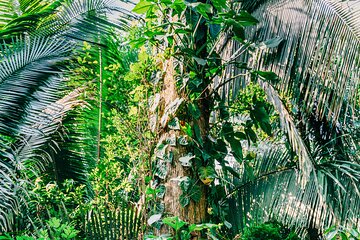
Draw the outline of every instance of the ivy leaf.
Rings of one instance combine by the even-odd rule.
[[[197,120],[198,119],[200,118],[201,114],[201,113],[197,105],[198,104],[190,103],[188,105],[188,109],[190,114],[193,118]]]
[[[182,135],[184,136],[179,136],[178,139],[178,143],[183,146],[185,146],[189,144],[187,135]]]
[[[156,222],[160,220],[162,216],[162,214],[155,214],[151,216],[150,217],[147,222],[149,226],[150,225],[151,225]]]
[[[184,177],[179,179],[180,183],[181,184],[179,184],[182,191],[186,193],[188,190],[190,186],[191,180],[189,177]]]
[[[194,126],[194,131],[196,139],[200,146],[203,146],[203,142],[199,126],[197,126],[199,125],[195,123]]]
[[[164,111],[164,114],[161,119],[160,123],[162,127],[165,127],[168,121],[169,117],[169,116],[174,115],[182,103],[184,99],[178,98],[177,98],[167,106]]]
[[[172,163],[173,161],[173,159],[174,155],[172,151],[170,151],[165,155],[164,160],[165,161],[169,163]]]
[[[154,4],[154,3],[146,1],[147,0],[142,0],[144,1],[140,1],[132,10],[132,12],[134,12],[138,14],[143,14],[147,12]]]
[[[176,146],[176,137],[175,133],[171,134],[166,138],[166,143],[170,145],[171,146]],[[166,158],[166,154],[165,153],[164,159]]]
[[[169,129],[176,130],[180,130],[180,123],[178,118],[176,117],[172,119],[168,124]]]
[[[165,195],[166,189],[165,185],[162,184],[158,186],[156,190],[156,197],[162,199],[163,199]]]
[[[155,150],[155,154],[157,158],[162,159],[164,159],[166,150],[168,146],[168,144],[161,144],[163,143],[159,144]]]
[[[193,182],[191,189],[190,187],[189,195],[191,199],[195,202],[199,202],[201,198],[201,191],[199,186],[194,183],[196,182]]]
[[[196,158],[194,157],[196,156],[191,153],[190,153],[185,156],[179,158],[179,160],[182,166],[189,167],[192,165],[190,161],[191,159]]]
[[[155,111],[157,108],[159,104],[160,100],[161,97],[159,93],[156,93],[154,96],[150,97],[149,102],[149,109],[151,112],[155,112]]]
[[[183,195],[180,195],[180,199],[179,200],[182,207],[186,207],[190,202],[190,197],[185,194],[181,194]]]
[[[167,175],[168,171],[167,166],[167,162],[159,159],[160,160],[156,162],[158,163],[154,166],[154,175],[155,175],[162,179],[165,179]]]
[[[215,171],[211,166],[208,166],[204,167],[200,167],[198,171],[199,177],[202,182],[206,185],[210,185],[211,183],[214,179],[216,175]]]
[[[187,223],[183,221],[177,216],[173,217],[164,218],[163,220],[162,220],[164,224],[165,224],[173,228],[176,232],[180,230],[181,228],[187,224]]]

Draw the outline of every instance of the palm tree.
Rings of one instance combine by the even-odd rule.
[[[32,184],[37,176],[47,169],[50,162],[53,167],[53,171],[59,172],[51,150],[60,146],[54,143],[64,129],[62,123],[67,112],[79,104],[76,98],[82,89],[76,89],[70,92],[65,89],[64,77],[70,73],[65,69],[79,40],[95,41],[101,45],[98,35],[102,33],[108,33],[112,26],[122,30],[126,25],[126,18],[121,16],[119,21],[108,22],[104,17],[109,11],[117,11],[123,14],[124,10],[113,7],[110,1],[100,0],[64,1],[23,1],[1,1],[0,39],[4,41],[0,47],[1,64],[0,77],[0,105],[2,109],[0,116],[1,155],[0,162],[1,193],[2,200],[0,206],[0,231],[10,231],[14,226],[13,220],[22,215],[21,210],[26,209],[27,199],[27,190]],[[80,179],[86,182],[86,164],[81,160],[81,156],[73,157],[67,159],[74,162],[69,164],[67,170]],[[23,218],[29,223],[30,216],[25,210]]]
[[[247,223],[264,221],[275,218],[291,226],[295,226],[299,229],[325,229],[332,225],[342,225],[359,228],[359,204],[360,196],[358,187],[360,166],[358,140],[358,119],[359,115],[358,84],[360,73],[360,36],[359,21],[360,5],[358,1],[315,0],[267,1],[252,1],[242,0],[239,7],[248,11],[259,20],[259,24],[246,32],[248,38],[258,44],[258,48],[249,55],[238,56],[238,61],[250,61],[252,68],[259,71],[257,81],[280,116],[281,126],[286,135],[292,151],[297,155],[295,160],[284,149],[267,150],[258,157],[254,164],[255,179],[238,179],[229,191],[231,210],[238,209],[240,212],[231,212],[231,220],[241,228]],[[222,91],[229,101],[233,100],[250,79],[246,77],[239,77],[223,86]],[[224,56],[231,56],[245,45],[230,41],[225,48]],[[229,68],[230,78],[243,70]],[[228,80],[224,77],[219,84]],[[274,77],[270,72],[275,73],[279,78]],[[295,161],[296,165],[288,163]]]

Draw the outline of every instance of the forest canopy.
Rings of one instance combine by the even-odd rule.
[[[278,240],[319,239],[360,240],[360,100],[359,96],[360,64],[360,1],[352,0],[144,0],[137,1],[106,0],[0,0],[0,240],[55,239],[129,239],[173,239],[177,240],[206,239]]]

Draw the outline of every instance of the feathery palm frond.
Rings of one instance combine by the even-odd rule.
[[[299,162],[298,167],[265,177],[266,180],[245,183],[238,196],[239,204],[248,213],[252,206],[243,205],[259,198],[261,205],[253,209],[261,209],[261,206],[269,206],[266,215],[278,216],[286,223],[300,227],[314,227],[323,229],[332,224],[352,224],[351,220],[358,227],[359,192],[357,188],[359,165],[358,153],[354,153],[355,145],[347,132],[358,117],[356,111],[358,82],[360,75],[360,21],[360,1],[316,0],[257,0],[253,1],[241,0],[241,8],[250,11],[260,22],[257,26],[247,31],[248,38],[257,43],[257,48],[248,55],[244,53],[236,59],[240,62],[248,62],[250,67],[258,71],[272,71],[281,78],[278,82],[264,82],[259,78],[258,82],[266,92],[269,99],[279,113],[282,127],[286,133]],[[321,134],[326,134],[326,130],[317,130],[315,125],[311,126],[310,118],[322,123],[321,128],[328,128],[329,132],[335,132],[343,145],[338,153],[316,156],[311,146],[315,140],[308,133],[315,130]],[[248,76],[238,77],[222,87],[222,96],[229,99],[235,96],[239,90],[244,87],[249,80]],[[250,48],[246,45],[230,41],[223,54],[230,56],[242,49]],[[221,80],[225,82],[243,70],[230,66]],[[282,102],[282,96],[290,97],[293,108],[290,112],[287,105]],[[298,174],[296,168],[302,175],[302,187],[297,184]],[[329,144],[322,146],[324,152],[332,151]],[[305,131],[299,128],[299,123],[310,129]],[[274,194],[268,191],[274,188]]]
[[[0,29],[9,22],[15,18],[18,17],[18,7],[15,1],[16,0],[1,0],[0,3]]]
[[[89,0],[73,1],[69,0],[64,2],[59,9],[59,11],[48,20],[41,23],[35,34],[48,36],[51,35],[61,35],[83,41],[94,41],[95,39],[100,40],[99,36],[111,33],[111,28],[120,30],[124,30],[128,29],[128,20],[135,17],[131,13],[127,12],[120,8],[113,7],[114,1],[112,0]],[[114,15],[110,21],[105,18],[109,15]]]
[[[358,227],[359,223],[358,217],[360,213],[359,208],[356,207],[360,199],[356,184],[359,184],[359,164],[353,164],[350,169],[348,162],[333,161],[330,163],[316,166],[318,167],[317,175],[310,175],[305,187],[301,188],[297,183],[297,170],[288,153],[282,149],[272,147],[257,158],[254,164],[254,179],[250,179],[244,174],[242,179],[234,180],[234,187],[230,187],[229,191],[232,196],[228,200],[231,211],[229,211],[229,221],[235,223],[233,231],[237,232],[239,229],[244,228],[246,224],[262,222],[276,219],[291,227],[295,227],[305,235],[305,228],[315,228],[324,230],[333,225],[340,224]],[[321,193],[317,189],[319,185],[316,181],[320,181]]]
[[[102,210],[97,208],[91,210],[86,217],[86,235],[91,239],[105,239],[112,240],[121,239],[123,240],[138,239],[141,232],[141,209],[135,206],[131,206],[131,204],[124,204],[126,203],[120,205],[117,209],[113,210],[106,208]]]
[[[251,11],[259,20],[260,24],[249,32],[250,37],[262,41],[277,38],[284,39],[278,47],[258,51],[254,60],[254,68],[259,70],[275,72],[281,79],[275,86],[282,93],[292,96],[303,113],[313,114],[319,119],[325,119],[334,125],[340,120],[344,121],[353,117],[356,92],[360,75],[360,60],[359,56],[360,50],[360,2],[356,1],[322,0],[297,0],[285,1],[281,0],[263,1],[243,1],[242,4],[244,9]]]
[[[26,112],[25,110],[33,96],[34,92],[46,83],[49,78],[59,73],[61,64],[66,58],[73,45],[65,42],[65,40],[48,38],[35,38],[16,41],[12,47],[2,46],[1,51],[4,55],[0,62],[0,106],[2,110],[0,114],[0,132],[5,134],[16,135],[18,132],[18,124]]]
[[[35,30],[40,22],[47,18],[54,13],[57,8],[61,5],[62,0],[57,0],[50,3],[47,1],[40,0],[32,1],[19,1],[18,3],[9,1],[8,4],[12,6],[12,13],[10,18],[9,14],[5,15],[6,19],[0,25],[0,38],[8,40],[15,36],[22,36],[26,33],[28,33]],[[10,8],[2,11],[11,12]]]

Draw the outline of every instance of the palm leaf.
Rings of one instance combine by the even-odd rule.
[[[86,219],[86,234],[88,238],[95,239],[101,239],[114,240],[118,239],[125,240],[136,239],[140,237],[141,231],[141,210],[137,206],[133,206],[129,204],[124,203],[119,205],[115,210],[104,208],[105,209],[95,208],[88,212]]]
[[[50,3],[42,0],[30,1],[24,0],[26,1],[21,1],[17,4],[14,0],[12,4],[13,8],[11,18],[7,17],[7,21],[3,21],[2,26],[0,23],[0,37],[3,39],[8,39],[15,36],[23,36],[25,32],[30,33],[28,32],[35,31],[40,22],[52,15],[55,11],[60,5],[63,0],[57,0]],[[6,11],[11,11],[9,10],[3,10]],[[10,4],[11,2],[7,3]]]
[[[134,17],[131,13],[127,12],[120,8],[113,7],[114,1],[112,0],[82,0],[78,1],[66,0],[62,5],[56,15],[54,15],[47,21],[41,23],[35,34],[48,36],[51,35],[61,35],[83,41],[85,40],[90,42],[95,40],[97,37],[97,42],[101,40],[98,36],[111,33],[112,29],[127,30],[129,19]],[[112,20],[110,21],[106,19],[106,15],[113,15]]]
[[[33,93],[42,86],[50,77],[60,73],[59,64],[66,59],[66,56],[72,48],[72,44],[65,43],[64,40],[48,38],[33,38],[35,39],[20,40],[14,43],[11,48],[4,44],[1,49],[4,56],[0,61],[0,106],[3,110],[0,114],[0,132],[7,134],[16,135],[18,124],[21,120],[25,112],[24,111],[29,103],[30,99],[33,97]]]
[[[11,1],[12,0],[1,0],[0,3],[0,29],[9,22],[14,19],[18,16],[18,10],[16,5],[15,0]]]
[[[264,41],[277,37],[285,40],[277,47],[260,50],[255,53],[254,68],[265,71],[273,71],[282,79],[275,87],[282,93],[292,96],[304,113],[313,114],[319,119],[325,119],[335,125],[339,119],[345,120],[353,117],[356,92],[360,75],[360,61],[359,57],[360,49],[360,22],[358,16],[360,12],[360,3],[356,1],[318,0],[304,1],[306,0],[276,1],[249,1],[243,0],[242,7],[250,11],[260,20],[260,24],[249,32],[249,37],[260,41]]]
[[[229,221],[239,223],[234,226],[235,233],[247,224],[254,223],[260,223],[274,219],[276,219],[291,227],[296,227],[300,233],[306,234],[306,228],[315,228],[324,230],[333,225],[341,224],[353,227],[359,227],[359,213],[358,203],[360,199],[356,184],[359,184],[359,170],[360,165],[356,164],[349,166],[348,162],[331,161],[333,162],[316,166],[318,170],[317,175],[311,174],[304,189],[297,184],[297,171],[292,162],[290,155],[282,148],[271,146],[262,154],[260,153],[254,164],[254,173],[255,179],[249,179],[244,176],[242,179],[234,180],[233,187],[229,186],[229,193],[232,197],[228,200],[231,207],[229,214]],[[322,193],[318,192],[318,185],[322,186]],[[346,174],[343,172],[346,168]]]

